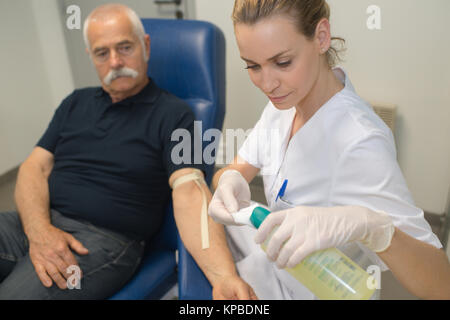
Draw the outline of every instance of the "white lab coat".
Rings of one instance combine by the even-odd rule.
[[[275,108],[272,103],[268,103],[261,117],[239,151],[239,155],[253,166],[261,169],[266,197],[270,210],[275,211],[300,205],[319,206],[358,205],[390,214],[396,227],[415,238],[440,248],[441,244],[424,218],[424,212],[415,206],[407,185],[397,162],[395,144],[392,132],[374,112],[368,103],[362,100],[356,93],[348,77],[343,69],[336,67],[333,71],[346,87],[326,102],[292,138],[288,145],[289,136],[296,108],[282,111]],[[253,241],[255,231],[248,227],[226,227],[229,242],[239,273],[254,289],[259,298],[266,299],[315,299],[314,295],[285,271],[279,269],[267,259],[266,255]],[[339,248],[365,270],[370,265],[376,264],[384,271],[389,269],[378,256],[360,243],[351,243]],[[275,201],[284,179],[289,179],[284,196]]]

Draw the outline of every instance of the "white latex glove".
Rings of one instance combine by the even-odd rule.
[[[255,243],[263,243],[274,227],[279,226],[272,236],[267,247],[267,255],[271,260],[276,262],[278,268],[291,268],[297,265],[307,256],[315,251],[338,246],[354,241],[359,241],[373,251],[378,252],[385,251],[389,246],[395,230],[390,217],[385,212],[376,212],[363,207],[355,206],[329,207],[306,207],[300,206],[291,209],[275,212],[268,215],[259,228],[255,237]]]
[[[236,170],[226,170],[220,177],[217,188],[213,196],[208,209],[208,214],[217,222],[226,225],[241,225],[234,221],[232,214],[243,208],[248,207],[250,204],[251,195],[249,185],[243,176]]]

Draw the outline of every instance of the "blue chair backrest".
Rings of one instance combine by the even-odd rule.
[[[155,44],[151,49],[148,73],[158,86],[168,91],[187,102],[192,107],[197,120],[201,120],[203,131],[212,128],[222,129],[225,110],[225,40],[222,32],[217,27],[210,23],[202,21],[189,20],[143,19],[144,28],[150,36],[151,42]],[[213,165],[208,165],[207,170],[207,181],[212,178]]]
[[[222,31],[212,24],[205,21],[189,20],[149,19],[142,19],[145,31],[150,35],[150,56],[148,74],[159,87],[166,90],[187,102],[193,110],[197,121],[202,121],[202,132],[212,128],[222,129],[225,112],[225,39]],[[169,204],[168,211],[169,215],[166,219],[162,228],[153,245],[176,249],[177,231],[173,219],[173,215]],[[215,164],[206,165],[206,180],[208,184],[211,182]]]

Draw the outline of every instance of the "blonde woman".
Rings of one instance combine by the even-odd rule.
[[[240,274],[262,299],[315,299],[314,295],[302,285],[280,269],[294,266],[313,251],[336,246],[364,268],[375,263],[383,270],[390,269],[399,281],[412,293],[421,298],[450,298],[450,269],[448,260],[439,241],[424,218],[423,211],[415,206],[396,159],[396,151],[392,133],[366,102],[357,95],[345,70],[335,67],[339,57],[338,51],[333,47],[329,21],[330,11],[325,0],[236,0],[232,15],[237,43],[251,80],[270,100],[253,130],[243,145],[234,163],[216,173],[212,184],[216,189],[208,213],[216,220],[226,225],[232,251]],[[263,176],[265,195],[272,212],[257,231],[241,226],[234,226],[233,213],[250,204],[250,192],[248,184],[260,171]],[[268,244],[267,255],[257,248],[275,226],[280,226]],[[267,132],[276,129],[279,134],[268,140]],[[277,263],[271,265],[267,257]]]

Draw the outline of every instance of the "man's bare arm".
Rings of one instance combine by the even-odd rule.
[[[68,266],[78,264],[69,247],[80,254],[87,254],[88,250],[77,240],[71,235],[55,227],[51,224],[50,213],[50,202],[48,182],[48,178],[53,168],[54,160],[53,154],[42,148],[36,147],[31,154],[20,167],[17,180],[15,194],[15,200],[24,231],[29,241],[30,246],[29,251],[31,260],[38,276],[44,286],[50,287],[53,279],[60,289],[66,289],[67,285],[66,279],[69,275],[66,271]]]
[[[175,219],[182,241],[210,282],[213,288],[213,299],[255,299],[256,296],[250,286],[246,283],[238,276],[231,253],[227,245],[225,233],[223,226],[215,222],[208,216],[208,222],[210,246],[208,249],[202,249],[200,221],[200,216],[202,201],[202,195],[200,190],[194,182],[190,181],[179,186],[172,192]],[[172,174],[168,183],[171,183],[179,177],[185,175],[193,170],[187,168],[178,170]],[[208,204],[212,197],[210,191],[206,185],[201,185],[207,196]]]
[[[54,162],[53,154],[42,148],[36,147],[20,167],[17,179],[15,194],[15,201],[23,226],[25,232],[27,236],[31,236],[37,232],[42,228],[50,225],[48,178],[52,170]]]

